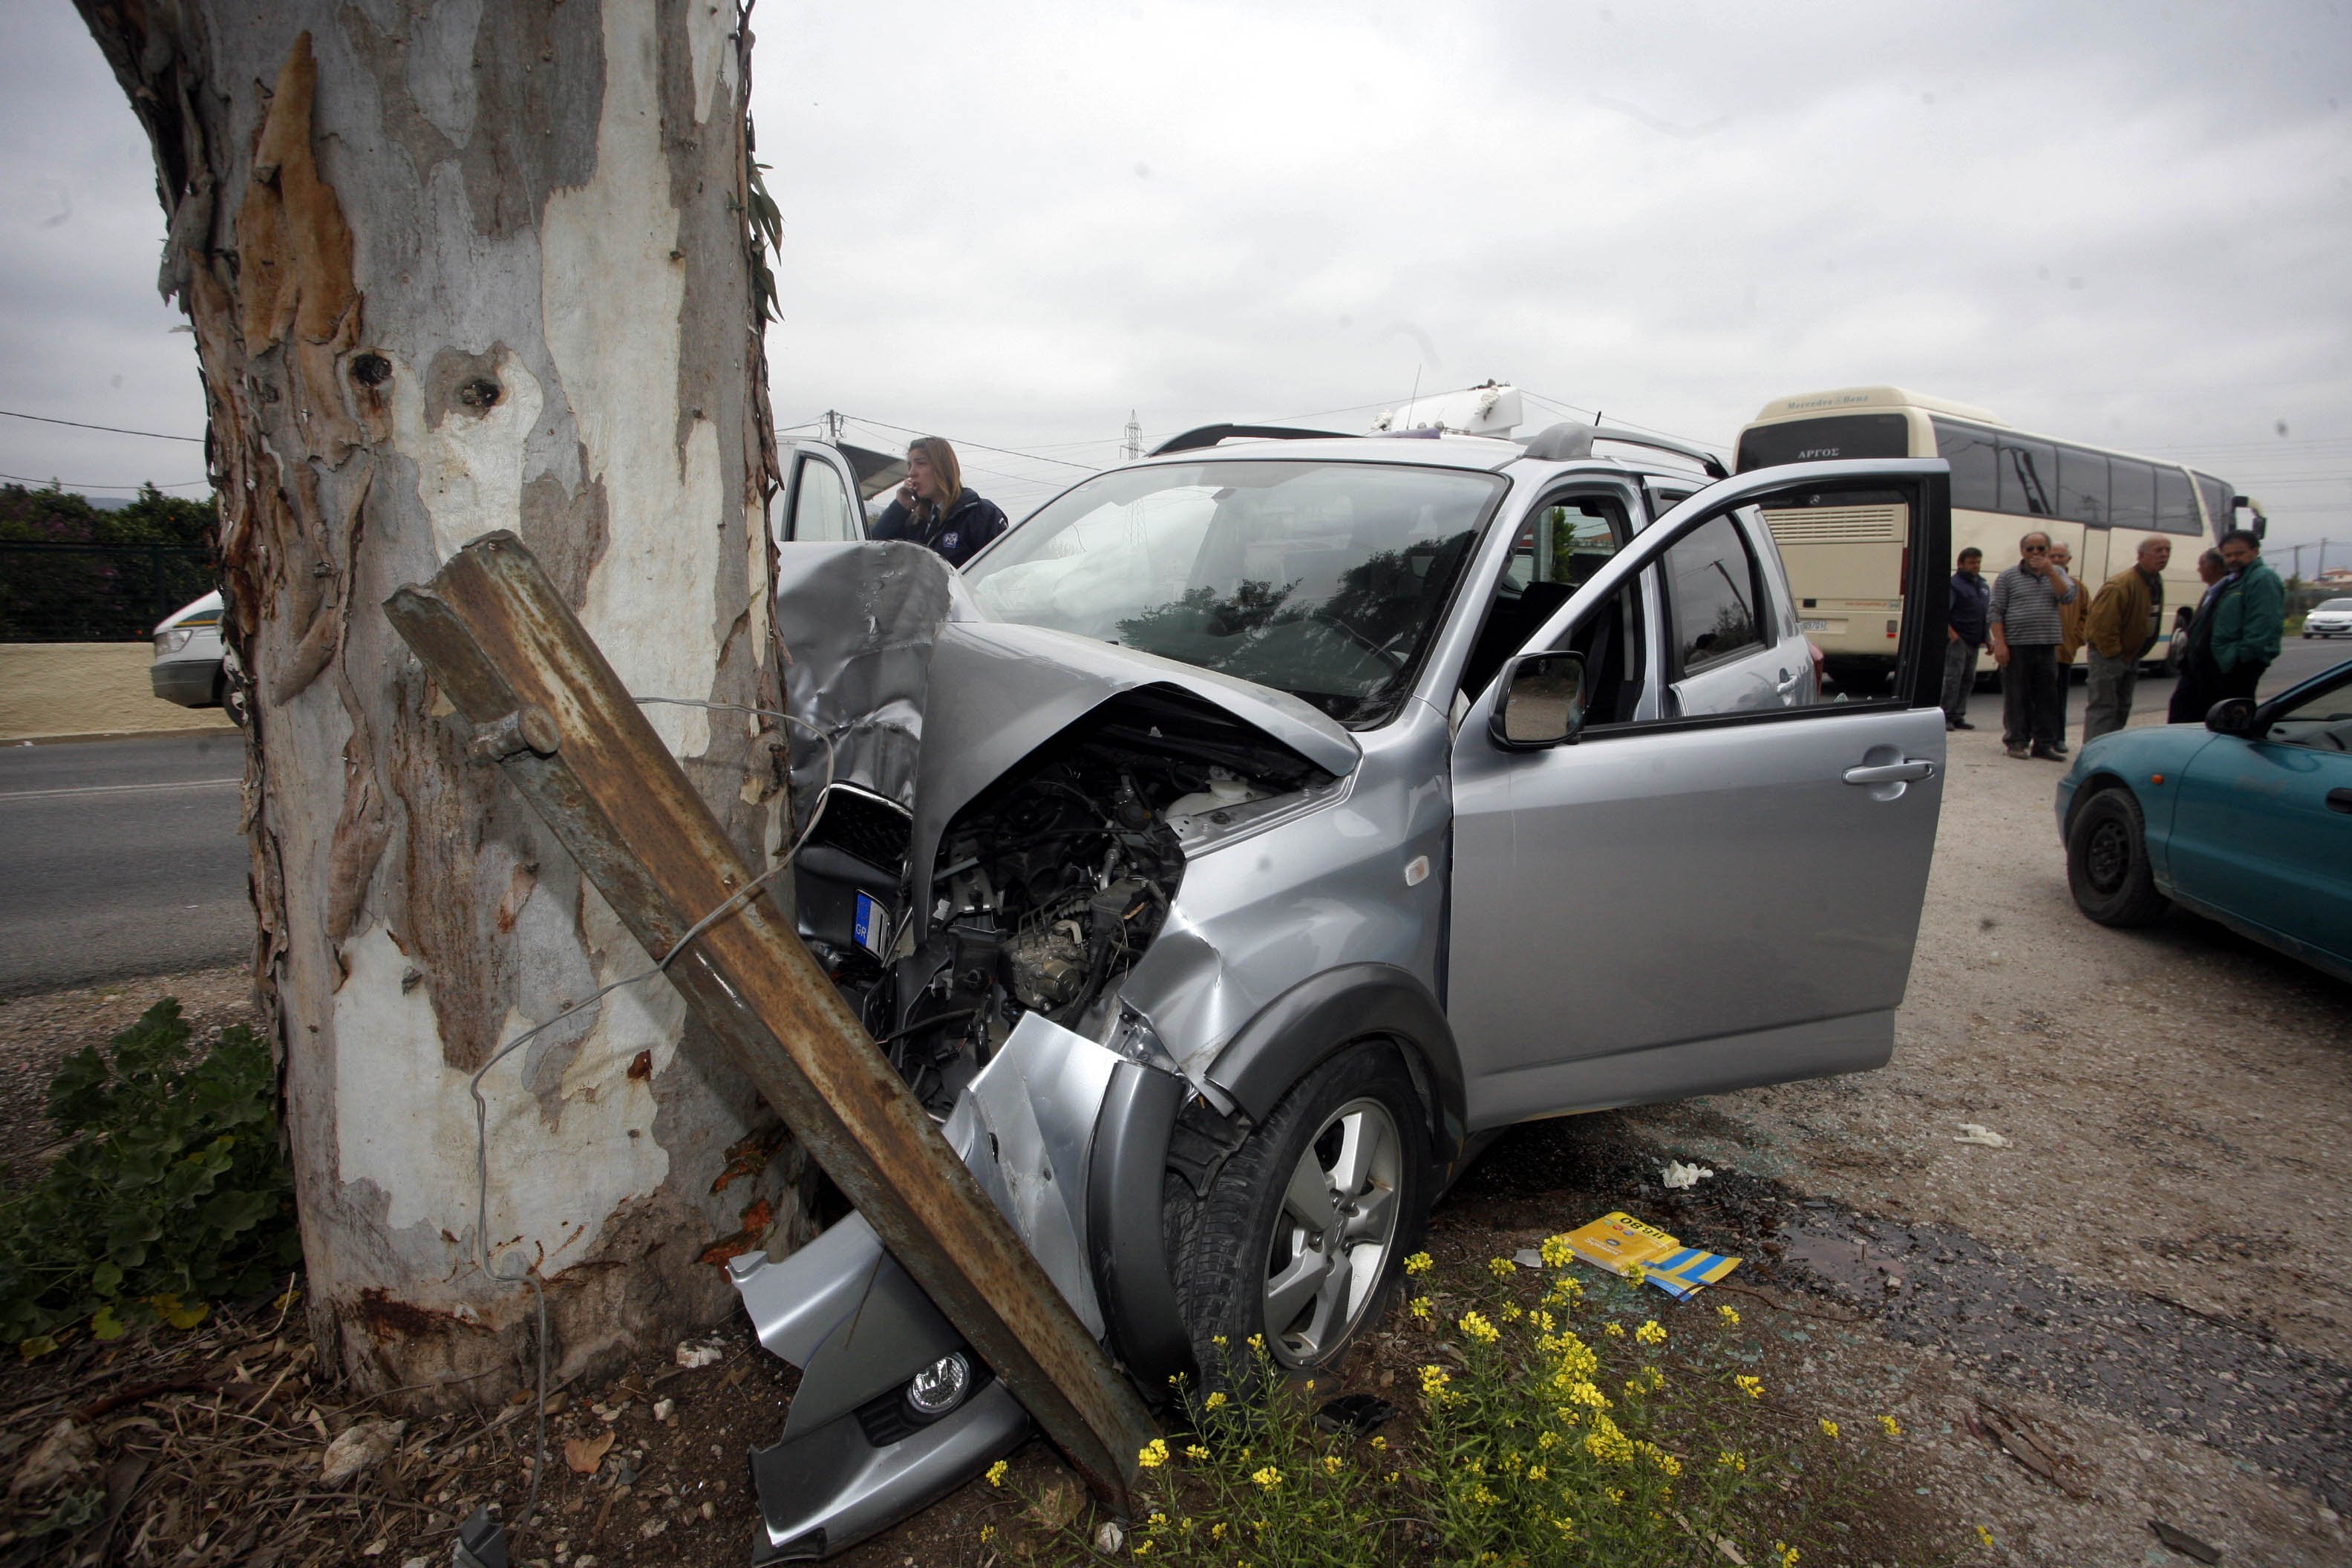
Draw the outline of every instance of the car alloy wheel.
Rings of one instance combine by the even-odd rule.
[[[1303,1150],[1286,1186],[1263,1287],[1265,1334],[1279,1358],[1299,1365],[1318,1362],[1354,1328],[1386,1270],[1398,1223],[1402,1141],[1389,1110],[1375,1099],[1359,1099],[1339,1108]]]
[[[1169,1179],[1171,1274],[1204,1392],[1249,1390],[1260,1376],[1260,1353],[1282,1374],[1308,1373],[1334,1363],[1377,1314],[1425,1226],[1433,1190],[1425,1106],[1397,1046],[1367,1040],[1340,1049],[1307,1072],[1234,1148],[1197,1201],[1181,1176]]]

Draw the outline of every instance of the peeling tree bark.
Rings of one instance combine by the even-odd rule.
[[[208,399],[229,637],[254,685],[246,803],[260,931],[255,974],[282,1041],[285,1098],[316,1332],[364,1390],[425,1386],[412,1400],[494,1396],[523,1365],[530,1294],[475,1268],[475,1132],[467,1080],[503,1041],[647,961],[536,818],[467,761],[437,714],[447,709],[378,607],[474,537],[509,527],[529,542],[634,693],[778,708],[763,519],[774,469],[746,218],[749,31],[733,7],[678,0],[77,0],[152,140],[168,231],[160,284],[193,321]],[[616,994],[499,1064],[489,1074],[489,1248],[546,1281],[557,1365],[582,1373],[727,1313],[733,1298],[712,1258],[807,1233],[803,1161],[658,980]],[[748,858],[762,865],[782,827],[781,736],[763,720],[663,706],[650,717]]]

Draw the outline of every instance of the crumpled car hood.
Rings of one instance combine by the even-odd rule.
[[[947,823],[989,784],[1078,718],[1122,692],[1146,686],[1172,687],[1214,704],[1336,776],[1351,773],[1361,758],[1355,738],[1334,720],[1290,694],[1135,650],[1045,628],[990,621],[978,609],[958,573],[923,546],[895,542],[788,545],[778,550],[775,622],[790,659],[784,672],[788,709],[833,740],[833,777],[890,799],[913,814],[912,864],[929,869]],[[826,777],[825,742],[795,727],[790,742],[795,813],[803,821]]]

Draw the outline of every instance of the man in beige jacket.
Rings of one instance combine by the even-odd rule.
[[[2090,660],[2083,742],[2125,727],[2130,717],[2138,666],[2157,639],[2164,613],[2162,573],[2171,555],[2171,542],[2158,536],[2141,540],[2134,564],[2106,580],[2093,601],[2084,624]]]

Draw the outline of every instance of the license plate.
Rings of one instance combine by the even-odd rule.
[[[1804,619],[1800,622],[1801,631],[1810,633],[1819,632],[1825,633],[1830,629],[1830,623],[1824,619]]]

